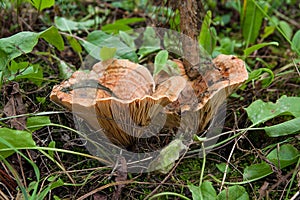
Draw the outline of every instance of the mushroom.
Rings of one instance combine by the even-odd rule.
[[[112,143],[125,147],[132,145],[139,138],[155,136],[164,127],[170,128],[179,127],[183,121],[181,118],[186,113],[193,113],[190,120],[194,120],[197,125],[197,131],[203,130],[212,118],[216,110],[230,93],[242,84],[248,77],[248,75],[243,61],[234,56],[220,55],[213,60],[215,67],[202,73],[203,76],[191,81],[185,75],[184,68],[182,64],[179,60],[175,60],[181,72],[167,78],[157,84],[147,68],[143,66],[124,59],[112,59],[100,62],[95,64],[90,72],[77,71],[67,80],[58,85],[54,86],[50,96],[52,101],[64,107],[80,117],[84,120],[95,130],[101,130]]]

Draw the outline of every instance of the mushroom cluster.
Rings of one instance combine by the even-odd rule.
[[[116,59],[112,59],[96,63],[90,72],[81,71],[77,71],[67,80],[58,85],[54,86],[50,96],[51,100],[60,105],[68,109],[88,123],[95,130],[100,130],[112,143],[126,147],[136,142],[138,138],[147,138],[158,134],[162,128],[188,128],[187,122],[197,124],[196,132],[204,129],[212,118],[218,108],[229,94],[249,78],[243,61],[234,56],[220,55],[217,58],[213,59],[214,67],[203,72],[197,79],[190,81],[188,77],[185,73],[184,67],[180,61],[174,61],[180,69],[178,74],[157,79],[153,78],[148,68],[144,66],[132,62],[128,60]],[[185,120],[182,119],[185,113],[193,113]],[[181,126],[182,122],[187,125]]]

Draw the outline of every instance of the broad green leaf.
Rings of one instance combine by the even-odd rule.
[[[92,43],[85,40],[80,40],[79,42],[84,48],[88,53],[89,55],[98,60],[100,60],[100,53],[101,47],[97,46]]]
[[[101,30],[107,33],[112,34],[116,34],[120,31],[128,31],[132,29],[131,27],[125,24],[122,24],[114,23],[112,24],[107,24],[101,27]]]
[[[53,6],[55,2],[55,0],[30,0],[31,4],[38,10],[41,11],[46,8],[49,8]]]
[[[114,23],[110,24],[103,25],[101,28],[101,30],[107,33],[112,33],[116,34],[120,32],[118,31],[128,31],[132,29],[130,26],[127,25],[135,23],[145,21],[145,19],[143,18],[123,18],[125,19],[120,19],[115,21]]]
[[[169,172],[169,171],[174,165],[176,160],[179,159],[180,153],[181,151],[186,149],[187,147],[188,146],[184,145],[180,139],[176,139],[172,141],[172,142],[162,149],[156,159],[151,162],[148,169],[149,171],[153,171],[157,170],[164,174]]]
[[[39,103],[44,104],[46,101],[46,97],[36,97],[36,99]]]
[[[161,49],[160,46],[160,40],[157,36],[154,29],[151,27],[147,27],[144,33],[143,34],[142,44],[140,48],[139,49],[138,53],[140,56],[139,60],[140,59],[147,56],[148,55]]]
[[[42,127],[47,126],[50,124],[51,124],[51,122],[49,118],[49,116],[36,116],[28,118],[27,119],[26,126],[28,130],[32,131],[32,132],[42,128]]]
[[[5,64],[6,64],[11,60],[23,54],[25,54],[31,52],[36,44],[38,43],[39,33],[24,31],[25,32],[21,32],[9,37],[0,39],[0,63]],[[6,66],[4,65],[0,67],[0,69],[4,67]]]
[[[215,190],[212,185],[212,183],[208,181],[204,181],[201,185],[200,187],[195,185],[191,184],[188,185],[189,190],[191,191],[193,200],[212,200],[216,199],[217,195]]]
[[[22,70],[28,67],[29,66],[29,62],[17,62],[13,60],[12,60],[9,66],[8,67],[9,70],[11,74],[21,73],[20,72],[20,70]]]
[[[63,79],[68,79],[74,72],[76,70],[74,66],[71,66],[62,60],[61,59],[58,65],[59,67],[59,77]]]
[[[7,142],[11,145],[16,148],[27,147],[35,147],[35,143],[32,138],[32,134],[30,132],[18,130],[15,130],[7,128],[0,128],[0,155],[4,158],[5,158],[11,155],[15,152],[14,150],[2,151],[3,149],[10,148],[4,143]]]
[[[278,45],[280,44],[277,42],[270,42],[266,43],[262,43],[254,45],[245,49],[244,52],[244,56],[246,57],[248,56],[255,51],[262,48],[266,46],[273,45],[279,46]]]
[[[262,35],[261,36],[262,39],[264,39],[268,37],[270,35],[274,33],[276,27],[274,26],[266,26],[264,29],[264,31]]]
[[[212,15],[211,11],[208,11],[206,15],[202,24],[201,30],[200,34],[198,38],[199,44],[210,54],[212,53],[216,45],[216,36],[210,27],[211,23],[211,19]]]
[[[159,72],[165,68],[168,58],[168,51],[164,50],[160,50],[162,51],[159,51],[157,55],[155,57],[154,68],[154,70],[153,74],[155,75],[159,73]]]
[[[216,193],[215,189],[213,187],[212,183],[208,181],[204,181],[201,185],[200,188],[203,198],[203,200],[209,200],[216,199],[217,194]]]
[[[248,166],[244,169],[243,175],[243,179],[244,181],[248,181],[252,180],[252,181],[260,179],[271,174],[272,173],[272,169],[271,169],[270,165],[264,162],[256,164],[255,164]]]
[[[119,34],[123,42],[128,46],[134,50],[136,49],[134,41],[134,38],[132,37],[128,34],[126,32],[120,31]]]
[[[220,172],[221,171],[223,173],[225,173],[226,165],[226,163],[219,163],[221,164],[216,164],[216,166]],[[228,174],[231,170],[228,166],[227,171]]]
[[[194,184],[189,184],[188,187],[190,191],[192,194],[192,196],[193,200],[201,200],[203,199],[201,195],[201,193],[202,195],[201,190],[199,186],[192,185]]]
[[[293,37],[292,42],[292,50],[298,53],[299,57],[300,56],[300,52],[299,54],[300,50],[300,30],[298,30]]]
[[[67,36],[67,39],[72,48],[75,52],[80,53],[82,52],[82,48],[80,44],[75,38],[71,36]]]
[[[249,200],[249,196],[244,187],[240,186],[232,186],[225,189],[220,192],[222,193],[219,193],[216,199],[219,200]]]
[[[279,26],[280,28],[289,40],[292,38],[293,32],[292,28],[291,27],[288,23],[284,21],[280,21],[279,24]]]
[[[262,85],[264,88],[269,86],[273,81],[274,79],[274,75],[272,71],[273,70],[271,70],[267,68],[258,68],[260,69],[253,70],[249,75],[249,77],[247,81],[248,82],[252,80],[258,80],[264,73],[268,73],[269,75],[269,77],[263,79],[262,81]]]
[[[16,80],[25,79],[25,78],[29,80],[39,86],[40,86],[43,80],[43,71],[39,64],[35,64],[26,68],[26,69],[16,76],[14,76],[14,75],[10,77],[10,80]]]
[[[268,127],[264,127],[264,129],[269,137],[275,137],[284,136],[292,134],[294,134],[300,131],[300,117],[293,119],[279,124]]]
[[[100,57],[102,61],[108,60],[112,58],[113,58],[116,52],[116,48],[112,48],[106,47],[105,46],[101,48],[100,53]]]
[[[264,16],[264,15],[261,11],[252,0],[244,0],[243,10],[242,25],[242,34],[244,38],[246,41],[246,46],[247,48],[249,44],[253,44],[257,38],[259,34],[262,23]],[[267,4],[266,4],[261,1],[256,2],[263,8],[266,12],[268,8]]]
[[[116,48],[116,56],[114,57],[119,58],[128,59],[136,63],[138,59],[136,54],[135,51],[122,42],[118,37],[110,35],[107,34],[102,31],[92,31],[88,36],[86,41],[82,40],[80,42],[85,49],[95,58],[100,60],[100,51],[104,46],[110,48]]]
[[[279,146],[279,149],[275,149],[270,152],[267,156],[267,159],[272,162],[275,166],[279,167],[278,164],[279,163],[280,163],[280,169],[281,169],[290,165],[296,163],[300,155],[300,153],[293,145],[289,144],[285,144],[281,146]],[[279,162],[278,161],[279,159]]]
[[[70,32],[76,30],[85,30],[89,28],[94,25],[95,25],[95,21],[93,20],[89,20],[82,22],[77,22],[70,20],[67,19],[62,17],[55,17],[54,21],[57,28],[62,31],[66,31]]]
[[[267,156],[267,159],[273,163],[274,165],[278,167],[278,162],[280,165],[280,169],[282,169],[292,164],[296,163],[300,155],[298,150],[296,148],[289,144],[285,144],[276,149],[272,150]],[[243,180],[246,181],[252,180],[252,181],[260,179],[269,175],[273,173],[272,169],[271,169],[270,165],[265,162],[263,162],[258,164],[254,164],[245,168],[243,175]],[[278,157],[279,158],[279,162],[278,161]]]
[[[9,57],[4,50],[1,49],[1,46],[0,47],[0,71],[3,72],[5,70],[8,63],[10,59],[9,58]],[[0,79],[1,82],[3,80],[1,79]],[[1,44],[1,43],[0,41],[0,46]],[[1,38],[0,40],[1,41]]]
[[[220,46],[215,48],[215,51],[218,51],[224,54],[234,54],[234,50],[236,43],[236,41],[231,38],[225,37],[223,38],[221,38],[219,42],[220,42]]]
[[[253,124],[257,125],[273,118],[280,115],[291,115],[295,117],[300,117],[300,108],[299,104],[300,100],[300,97],[288,97],[284,95],[279,99],[278,99],[276,103],[268,102],[267,103],[262,101],[263,100],[258,100],[252,103],[249,107],[245,108],[246,111],[250,120],[251,120]]]
[[[52,26],[51,27],[42,32],[40,32],[40,37],[44,39],[49,43],[56,47],[58,50],[62,51],[64,48],[64,42],[62,37],[59,33],[56,27]]]

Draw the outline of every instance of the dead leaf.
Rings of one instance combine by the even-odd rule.
[[[269,185],[269,183],[265,181],[264,183],[259,190],[259,200],[263,199],[266,195],[267,190]]]
[[[3,87],[5,88],[4,89],[4,96],[6,96],[8,100],[8,101],[4,107],[4,111],[3,109],[4,114],[8,117],[24,114],[26,113],[26,108],[23,102],[22,96],[19,89],[19,84],[15,82],[13,82]],[[17,117],[9,120],[10,126],[18,130],[24,130],[26,126],[26,117]]]
[[[120,167],[117,172],[117,177],[115,179],[116,182],[122,181],[126,181],[127,179],[127,165],[126,161],[124,157],[120,157],[118,160],[120,163],[121,164]],[[114,192],[113,195],[112,199],[115,200],[116,200],[120,199],[122,188],[126,185],[124,184],[119,184]]]

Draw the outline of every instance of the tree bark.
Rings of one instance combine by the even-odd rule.
[[[200,32],[201,26],[201,11],[204,11],[203,6],[200,0],[185,0],[181,1],[177,1],[180,14],[180,25],[181,33],[185,35],[181,39],[183,51],[183,57],[184,55],[183,61],[186,73],[191,81],[197,78],[200,74],[200,62],[199,45],[197,39]]]

